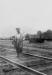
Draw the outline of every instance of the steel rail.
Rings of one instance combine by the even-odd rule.
[[[27,54],[32,56],[41,58],[49,60],[52,60],[52,58],[43,56],[41,55],[37,55],[29,53],[24,53],[22,54]],[[4,49],[8,49],[9,48],[2,48]],[[13,49],[12,49],[13,51],[15,50]],[[9,50],[10,50],[11,49],[9,49]]]
[[[2,56],[0,56],[0,58],[2,58],[11,63],[16,65],[17,66],[22,67],[20,68],[24,68],[23,69],[35,74],[42,75],[48,75],[44,73],[43,73],[31,68],[24,65],[17,62],[17,63],[14,61],[9,59],[9,58]]]
[[[26,49],[39,51],[47,52],[51,53],[52,51],[50,50],[45,49],[36,47],[33,47],[23,46],[23,49]],[[12,46],[1,45],[0,46],[12,48],[15,48],[11,45]]]
[[[41,56],[43,55],[37,55],[29,53],[22,53],[28,55],[35,57],[41,58],[49,60],[52,60],[52,58]]]
[[[51,53],[52,51],[50,50],[40,48],[34,47],[30,47],[24,46],[23,49],[35,50],[38,51],[46,52]]]

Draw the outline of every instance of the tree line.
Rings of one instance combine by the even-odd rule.
[[[44,40],[51,41],[52,41],[52,30],[48,30],[44,32],[40,31],[38,31],[37,34],[32,35],[30,34],[26,34],[25,39],[30,41],[31,42],[41,42],[39,43],[46,41]]]

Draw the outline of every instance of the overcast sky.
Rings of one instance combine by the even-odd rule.
[[[39,30],[40,30],[44,31],[48,29],[52,29],[52,0],[0,0],[0,36],[10,36],[14,34],[15,34],[15,29],[16,27],[20,27],[23,33],[28,33],[26,32],[31,33],[35,33]]]

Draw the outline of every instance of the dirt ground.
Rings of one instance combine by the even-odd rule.
[[[30,73],[31,72],[26,71],[18,67],[17,67],[17,69],[14,69],[14,66],[10,64],[9,64],[9,62],[7,62],[6,61],[0,58],[0,75],[34,75],[34,74]],[[4,56],[9,54],[9,55],[15,54],[15,52],[9,51],[4,49],[4,47],[3,48],[0,48],[0,55],[4,55]],[[6,45],[6,46],[11,46],[10,41],[8,42],[8,41],[5,42],[5,41],[0,41],[0,45]],[[0,46],[1,47],[1,46]],[[36,75],[36,74],[35,75]]]
[[[3,63],[0,63],[0,75],[33,75],[33,74],[26,71],[22,70],[18,68],[19,69],[12,70],[8,72],[4,72],[3,69],[10,69],[11,67],[11,66],[10,64],[8,68],[8,64],[6,67],[7,62],[6,64],[3,60]],[[50,48],[52,48],[52,42],[46,42],[45,40],[45,43],[39,44],[29,44],[29,42],[24,42],[24,45],[27,46],[34,47],[38,47],[43,46],[44,48],[46,44],[47,49],[49,47]],[[12,46],[12,45],[11,41],[7,41],[9,40],[5,41],[6,40],[3,41],[0,40],[0,45],[10,46]],[[4,53],[4,55],[8,54],[8,52],[11,54],[13,54],[15,52],[11,53],[8,51],[5,50],[3,46],[3,49],[0,48],[0,54],[3,55]],[[48,73],[48,75],[52,75],[52,69],[50,69],[46,71],[43,72]],[[1,59],[0,62],[2,61]],[[47,45],[48,45],[48,46],[47,47]],[[0,46],[0,47],[1,47],[2,46]],[[4,64],[6,65],[3,65]],[[36,74],[35,73],[35,75],[36,75]],[[52,49],[51,49],[51,50],[52,50]]]
[[[34,74],[31,73],[22,69],[20,67],[17,66],[17,67],[15,65],[10,64],[9,62],[5,61],[4,59],[0,58],[0,75],[34,75]],[[36,75],[36,74],[35,75]]]

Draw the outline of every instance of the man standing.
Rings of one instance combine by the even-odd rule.
[[[21,53],[22,53],[23,45],[23,38],[19,28],[16,28],[17,33],[14,40],[14,46],[16,50],[17,54],[18,58]]]

